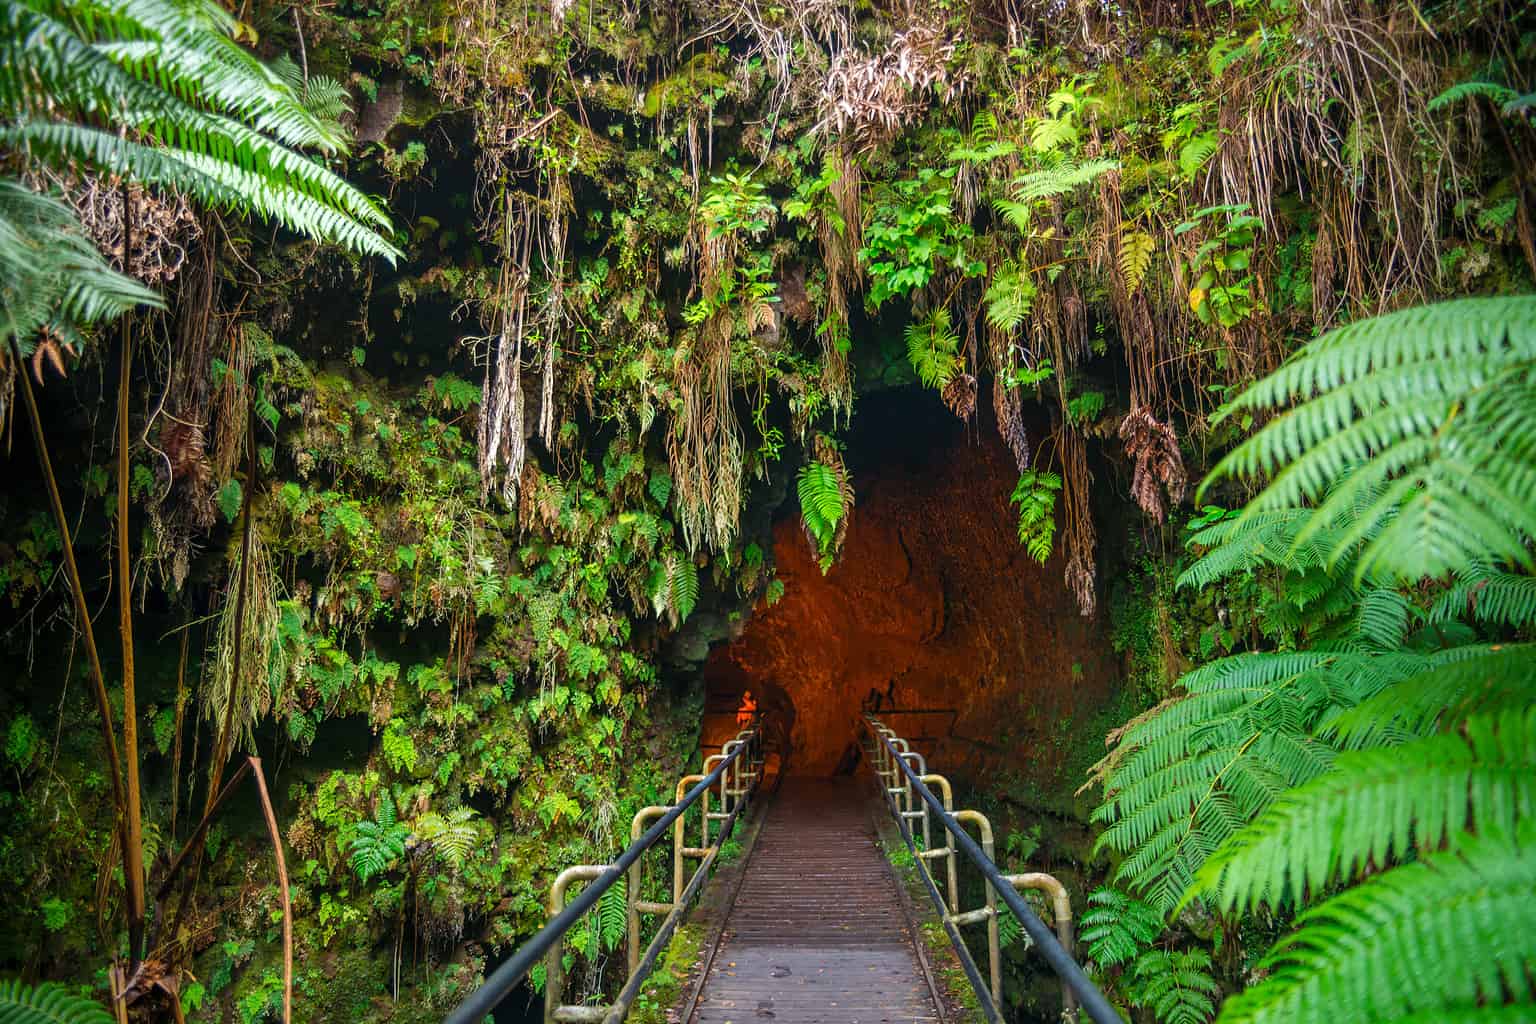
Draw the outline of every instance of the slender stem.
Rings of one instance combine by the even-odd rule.
[[[202,822],[162,885],[161,894],[168,892],[170,881],[186,859],[192,867],[181,893],[170,936],[173,942],[189,908],[198,879],[207,825],[217,807],[227,794],[219,790],[232,742],[233,716],[239,689],[244,638],[245,608],[248,588],[252,541],[252,501],[257,482],[257,453],[254,411],[248,413],[247,439],[248,464],[242,502],[242,525],[240,567],[238,572],[233,639],[234,648],[225,711],[220,729],[215,739]]]
[[[283,915],[284,970],[283,979],[283,1023],[289,1024],[292,1016],[293,956],[292,913],[287,872],[280,831],[268,792],[259,757],[250,756],[248,762],[255,779],[264,815],[273,847],[279,884],[281,906]]]
[[[121,764],[112,721],[112,712],[93,631],[91,615],[86,602],[66,516],[51,463],[31,381],[24,367],[16,338],[9,338],[12,358],[18,370],[24,402],[40,466],[60,537],[63,560],[75,607],[77,624],[83,638],[98,708],[102,734],[107,753],[107,768],[118,819],[119,841],[127,847],[127,823],[126,800],[121,772]]]
[[[156,895],[157,901],[167,897],[176,878],[191,860],[195,849],[200,849],[215,814],[232,795],[248,770],[249,764],[242,763],[223,788],[216,795],[185,846],[171,863]]]
[[[220,781],[233,744],[234,713],[240,685],[244,642],[245,610],[248,596],[252,539],[252,501],[256,485],[257,459],[253,413],[249,418],[246,441],[248,464],[242,503],[242,524],[240,566],[238,571],[231,671],[224,715],[213,753],[208,791],[209,807]]]
[[[190,619],[182,632],[177,677],[177,695],[175,708],[171,805],[169,836],[174,839],[178,822],[180,779],[183,756],[183,738],[186,706],[188,699],[186,683],[186,672],[192,623]]]
[[[141,797],[138,752],[131,562],[129,550],[129,526],[130,438],[128,433],[132,344],[132,317],[124,317],[118,396],[117,509],[116,532],[119,622],[122,645],[122,675],[124,710],[123,734],[126,760],[126,795],[127,821],[124,869],[128,908],[130,974],[137,968],[143,949],[145,913]],[[125,204],[125,228],[128,223],[128,208]]]

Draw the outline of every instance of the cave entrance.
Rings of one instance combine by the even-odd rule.
[[[785,590],[777,605],[760,604],[737,639],[712,649],[704,670],[707,696],[703,743],[713,749],[736,732],[734,713],[743,692],[750,689],[765,714],[783,730],[788,774],[825,776],[853,772],[859,758],[859,719],[864,709],[877,706],[888,723],[928,756],[935,769],[963,779],[995,767],[1015,768],[1060,759],[1052,744],[1064,719],[1104,703],[1114,683],[1113,661],[1097,623],[1082,619],[1064,586],[1062,555],[1040,567],[1019,546],[1010,498],[1019,473],[1012,457],[983,415],[968,426],[951,414],[931,390],[901,389],[861,398],[844,453],[858,497],[842,559],[823,575],[801,531],[796,499],[786,499],[773,524],[773,557]]]

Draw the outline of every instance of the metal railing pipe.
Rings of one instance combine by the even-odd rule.
[[[906,820],[896,813],[898,806],[885,782],[883,769],[876,768],[877,782],[886,805],[892,812],[902,838],[918,865],[918,873],[939,915],[941,924],[977,998],[982,1013],[988,1024],[1002,1024],[1002,1019],[987,982],[982,976],[957,927],[947,912],[944,899],[918,854],[912,831]]]
[[[949,903],[949,912],[955,913],[959,912],[958,893],[958,868],[955,849],[947,830],[944,834],[945,846],[938,850],[930,849],[926,852],[934,856],[941,856],[946,860]],[[953,793],[951,785],[944,775],[930,773],[919,776],[925,784],[938,785],[943,797],[943,806],[946,811],[953,812]],[[925,817],[924,822],[926,847],[931,841],[926,833],[930,823]],[[927,803],[923,807],[927,811]]]
[[[998,1004],[1002,1003],[1001,954],[1000,932],[997,908],[998,889],[990,878],[985,878],[985,906],[971,916],[967,914],[965,924],[985,920],[987,929],[989,974],[993,999]],[[981,836],[981,848],[989,862],[995,860],[995,847],[993,830],[987,815],[975,810],[961,810],[952,812],[952,819],[958,824],[975,823]]]
[[[1050,874],[1039,872],[1004,875],[1005,880],[1016,889],[1033,889],[1046,892],[1051,897],[1056,935],[1069,955],[1075,955],[1075,940],[1072,914],[1069,895],[1060,881]],[[1063,998],[1065,1014],[1074,1016],[1077,1004],[1075,995],[1063,981]]]
[[[632,975],[638,967],[640,951],[640,913],[645,912],[669,913],[677,903],[659,904],[641,900],[644,860],[642,856],[630,867],[626,893],[628,937],[628,970]],[[643,832],[643,827],[647,822],[665,814],[669,808],[663,805],[653,805],[642,808],[632,819],[631,832],[631,843],[638,842]]]
[[[1008,883],[994,862],[956,820],[955,816],[945,811],[929,787],[915,777],[904,761],[893,757],[897,770],[903,772],[918,794],[938,816],[952,836],[959,851],[975,864],[1015,916],[1047,962],[1077,998],[1082,1008],[1096,1024],[1123,1024],[1122,1020],[1100,990],[1093,984],[1050,928],[1033,911],[1014,887]],[[895,754],[895,747],[883,735],[880,740]]]
[[[552,983],[560,977],[561,945],[564,934],[587,914],[606,891],[634,865],[644,853],[680,821],[688,809],[714,786],[746,748],[738,747],[736,752],[723,756],[719,764],[695,783],[692,789],[653,824],[611,864],[604,866],[581,866],[598,872],[570,903],[557,907],[553,890],[551,894],[551,920],[527,942],[520,947],[473,992],[445,1018],[445,1024],[479,1024],[527,975],[534,966],[547,956],[546,994],[554,987]],[[567,877],[568,869],[556,878],[565,880],[565,886],[559,887],[563,903],[564,887],[581,875]]]

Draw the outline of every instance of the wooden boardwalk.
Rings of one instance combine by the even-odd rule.
[[[686,1024],[927,1024],[941,1020],[929,980],[914,946],[908,920],[887,862],[878,847],[865,800],[854,780],[788,779],[768,810],[717,952],[702,985],[695,1009]]]

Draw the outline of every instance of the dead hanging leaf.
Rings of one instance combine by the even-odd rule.
[[[1160,423],[1146,408],[1139,408],[1126,415],[1122,421],[1118,433],[1135,464],[1131,489],[1132,495],[1145,513],[1160,522],[1166,520],[1167,510],[1164,495],[1175,505],[1182,500],[1187,484],[1187,474],[1174,430],[1170,424]]]
[[[943,387],[941,394],[946,405],[958,418],[967,419],[973,414],[976,405],[977,385],[975,377],[965,373],[957,373]]]

